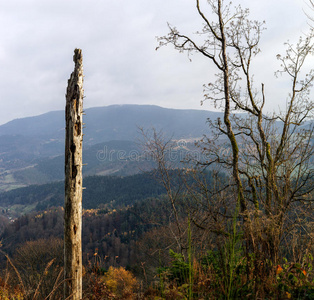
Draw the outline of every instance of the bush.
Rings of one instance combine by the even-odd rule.
[[[131,299],[135,298],[135,292],[138,287],[138,282],[136,278],[134,277],[132,273],[126,270],[122,267],[117,268],[111,267],[110,267],[108,271],[103,277],[103,279],[108,289],[113,293],[120,299]]]

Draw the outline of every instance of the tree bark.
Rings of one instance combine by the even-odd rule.
[[[65,281],[64,286],[64,299],[82,299],[82,251],[81,242],[82,220],[82,146],[83,136],[82,132],[83,96],[84,92],[83,87],[83,76],[82,53],[81,49],[75,49],[73,58],[75,67],[68,81],[65,115],[66,121],[65,154],[65,196],[64,219],[64,277]]]

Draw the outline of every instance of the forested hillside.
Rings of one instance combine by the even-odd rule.
[[[136,242],[153,229],[157,230],[168,224],[171,219],[170,206],[164,197],[160,198],[148,198],[141,201],[137,201],[131,206],[119,209],[110,208],[110,205],[105,206],[101,209],[93,209],[85,210],[83,216],[83,249],[85,262],[97,252],[100,257],[107,257],[106,261],[104,266],[108,267],[114,263],[124,266],[134,266],[138,264],[140,260],[144,260],[145,254],[149,249],[149,245],[140,245]],[[40,239],[63,238],[63,209],[59,207],[40,212],[34,212],[18,218],[15,222],[8,225],[0,236],[3,244],[3,250],[11,255],[15,253],[16,248],[28,241],[35,241]],[[138,247],[142,248],[140,251]]]
[[[151,197],[156,197],[165,193],[165,188],[156,179],[153,172],[124,177],[108,176],[92,176],[84,178],[84,185],[86,188],[83,192],[83,209],[95,209],[105,205],[109,205],[109,207],[116,208],[124,207],[129,205],[133,205],[136,201]],[[43,185],[32,185],[28,187],[21,188],[6,192],[0,193],[0,206],[12,217],[17,216],[22,209],[27,212],[45,210],[51,207],[63,206],[64,202],[64,184],[62,181]]]
[[[155,251],[149,244],[153,242],[160,243],[161,250],[171,239],[172,243],[175,239],[175,233],[171,234],[164,228],[175,221],[165,186],[161,183],[158,171],[125,177],[97,176],[86,177],[84,181],[86,188],[83,193],[83,248],[85,255],[93,256],[96,251],[100,257],[108,257],[105,266],[111,266],[115,257],[119,257],[116,263],[123,266],[137,266],[141,260],[146,260]],[[3,215],[17,218],[2,228],[0,238],[4,250],[11,255],[15,254],[15,249],[27,241],[35,241],[39,239],[63,238],[63,216],[64,186],[63,182],[50,183],[52,184],[36,185],[17,189],[0,194],[0,203]],[[173,191],[177,191],[176,208],[180,220],[185,220],[190,204],[188,189],[197,183],[196,178],[183,170],[168,170],[171,177],[171,184]],[[200,174],[208,187],[213,184],[211,171]],[[147,239],[153,239],[148,244],[141,241],[147,233]],[[226,182],[226,178],[222,174],[219,179],[221,183]],[[21,206],[27,213],[21,215]],[[174,243],[173,248],[177,247]]]

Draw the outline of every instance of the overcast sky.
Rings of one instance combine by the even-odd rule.
[[[64,109],[67,80],[73,70],[73,52],[76,47],[82,49],[85,79],[85,107],[104,106],[114,104],[153,104],[172,108],[213,109],[209,103],[199,106],[202,99],[202,85],[210,80],[213,68],[209,61],[195,55],[190,63],[186,55],[178,53],[170,46],[155,51],[157,44],[156,37],[167,34],[167,22],[175,26],[184,33],[200,29],[201,21],[196,13],[194,0],[31,0],[0,0],[0,125],[15,118],[36,115],[50,111]],[[250,9],[252,18],[266,21],[267,30],[263,36],[261,46],[262,52],[256,62],[257,79],[264,82],[270,99],[268,109],[282,105],[285,101],[284,90],[285,85],[275,79],[273,75],[278,66],[276,54],[283,51],[283,43],[288,40],[295,42],[299,35],[308,31],[307,19],[303,10],[310,12],[306,0],[243,0],[234,2]]]

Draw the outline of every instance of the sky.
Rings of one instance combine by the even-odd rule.
[[[75,48],[81,48],[83,53],[85,99],[84,108],[117,104],[150,104],[173,108],[214,110],[212,104],[206,101],[202,107],[200,103],[203,98],[203,84],[210,82],[214,71],[213,65],[203,57],[194,54],[191,63],[185,54],[181,54],[169,46],[155,50],[158,44],[156,37],[168,34],[167,22],[175,26],[183,33],[192,33],[201,28],[202,23],[196,11],[195,0],[34,0],[0,0],[0,125],[13,119],[41,114],[50,111],[64,109],[67,81],[74,67],[72,56]],[[274,73],[279,67],[275,54],[284,53],[283,44],[288,40],[295,42],[302,33],[308,32],[309,26],[305,11],[313,15],[308,6],[307,0],[235,0],[234,5],[240,4],[244,8],[249,8],[253,19],[265,20],[267,29],[264,33],[260,45],[262,52],[255,61],[256,83],[263,82],[270,100],[267,109],[276,109],[285,103],[287,90],[283,79],[275,79]],[[205,9],[207,1],[200,1]]]

